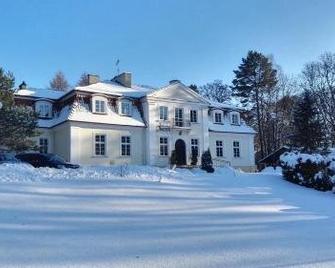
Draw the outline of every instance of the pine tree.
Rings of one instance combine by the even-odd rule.
[[[88,86],[89,84],[89,82],[88,75],[85,71],[80,77],[79,81],[77,82],[77,86]]]
[[[322,145],[323,135],[323,127],[319,118],[315,100],[312,95],[309,91],[305,90],[301,97],[298,100],[296,106],[294,110],[294,135],[293,140],[295,145],[299,147],[303,147],[307,151],[312,151],[318,148]]]
[[[33,110],[29,108],[19,107],[14,105],[14,100],[13,96],[14,92],[14,83],[15,79],[12,73],[8,72],[6,74],[1,67],[0,70],[0,102],[4,105],[0,110],[0,148],[5,148],[11,150],[17,151],[21,151],[35,148],[35,143],[30,139],[38,134],[36,130],[37,128],[37,114]]]
[[[188,87],[190,88],[197,93],[199,93],[199,90],[197,85],[196,84],[192,84]]]
[[[248,107],[252,112],[256,112],[254,116],[256,123],[258,139],[258,143],[260,147],[260,154],[263,159],[265,153],[264,124],[263,118],[266,110],[265,104],[266,96],[271,96],[271,92],[275,87],[277,83],[277,72],[273,67],[273,65],[269,58],[258,52],[254,51],[249,51],[247,57],[242,59],[242,64],[239,65],[238,70],[234,70],[235,78],[233,81],[233,95],[239,98],[244,107]]]
[[[0,110],[0,147],[3,147],[13,151],[18,152],[36,148],[35,142],[31,138],[38,135],[37,128],[37,114],[31,109],[26,107],[18,106],[14,106],[10,107],[5,107]]]
[[[60,71],[56,73],[54,77],[50,82],[50,88],[54,90],[61,91],[66,91],[69,87],[69,85],[66,79],[64,74]]]
[[[13,91],[15,80],[15,79],[12,73],[10,72],[5,72],[3,68],[0,68],[0,101],[2,104],[4,108],[13,105],[13,97],[14,89]]]

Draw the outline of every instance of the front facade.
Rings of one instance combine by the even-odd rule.
[[[145,164],[159,166],[169,166],[171,154],[175,149],[178,165],[190,165],[192,156],[197,155],[199,164],[201,154],[209,148],[215,165],[229,165],[248,171],[253,171],[255,167],[254,154],[254,136],[255,132],[240,119],[239,109],[234,106],[210,102],[177,80],[171,81],[168,86],[158,89],[133,85],[130,73],[123,73],[109,81],[100,82],[96,76],[89,76],[89,85],[84,87],[77,87],[67,92],[57,92],[49,90],[28,89],[22,86],[15,94],[15,100],[18,105],[26,105],[31,107],[39,113],[40,117],[39,121],[40,135],[37,140],[41,152],[56,153],[68,161],[85,165],[138,164]]]

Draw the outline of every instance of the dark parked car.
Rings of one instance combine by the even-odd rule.
[[[7,163],[18,163],[19,161],[14,155],[14,154],[4,152],[0,152],[0,164]]]
[[[35,167],[41,167],[62,168],[70,168],[75,169],[79,168],[79,165],[73,164],[67,162],[59,156],[54,154],[31,153],[30,153],[23,153],[16,155],[17,156],[15,157],[24,162],[26,162],[30,164]]]

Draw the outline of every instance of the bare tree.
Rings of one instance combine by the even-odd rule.
[[[302,87],[306,90],[311,91],[317,103],[318,111],[320,114],[320,120],[322,120],[327,139],[331,144],[333,146],[335,146],[335,78],[335,54],[327,52],[321,55],[318,61],[316,61],[306,64],[302,73]]]
[[[231,95],[232,93],[230,87],[222,82],[222,80],[215,80],[214,82],[210,83],[208,83],[200,88],[200,93],[205,97],[213,101],[219,102],[222,103],[231,99]]]
[[[69,86],[69,84],[66,79],[64,75],[61,71],[59,71],[55,74],[54,78],[50,81],[50,88],[54,90],[60,91],[64,91],[68,90]]]
[[[89,84],[89,80],[88,75],[85,71],[80,77],[79,81],[77,82],[77,86],[88,86]]]

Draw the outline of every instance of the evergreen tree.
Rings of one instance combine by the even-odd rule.
[[[14,89],[13,91],[15,80],[15,79],[12,73],[10,72],[5,72],[3,68],[0,68],[0,101],[2,104],[4,108],[13,105],[13,95]]]
[[[322,131],[323,127],[320,119],[318,115],[318,111],[316,106],[316,102],[312,95],[309,91],[305,90],[301,97],[298,100],[296,106],[294,110],[294,135],[293,140],[295,145],[299,147],[303,147],[307,151],[312,151],[318,148],[322,145],[323,135]]]
[[[16,106],[6,107],[0,109],[0,147],[6,148],[13,151],[18,152],[36,148],[35,142],[31,138],[38,135],[37,128],[37,114],[31,109],[26,107]]]
[[[37,135],[36,127],[37,129],[37,116],[35,112],[30,108],[18,107],[14,105],[14,100],[13,96],[14,92],[14,83],[15,79],[12,73],[8,72],[6,74],[1,67],[0,70],[0,101],[3,106],[0,110],[0,148],[5,148],[11,150],[17,151],[21,151],[35,148],[35,144],[30,138]]]
[[[80,76],[80,78],[77,84],[79,86],[88,86],[89,84],[88,74],[85,72]]]
[[[191,164],[192,166],[196,166],[198,161],[198,151],[194,149],[193,149],[191,153]]]
[[[60,71],[56,73],[54,77],[50,82],[50,88],[54,90],[61,91],[65,91],[69,88],[69,84],[66,79],[64,74]]]
[[[273,67],[271,60],[259,52],[253,51],[249,51],[247,57],[242,59],[242,63],[239,65],[238,70],[234,70],[235,78],[233,81],[233,95],[239,98],[244,107],[250,108],[252,116],[250,120],[255,119],[255,124],[257,129],[258,141],[261,156],[263,159],[265,152],[264,123],[266,115],[266,97],[271,97],[277,83],[277,78],[276,76],[277,72]]]
[[[203,153],[201,157],[201,169],[205,170],[209,173],[213,173],[214,171],[212,159],[211,154],[209,149]]]
[[[199,93],[198,86],[196,84],[192,84],[188,87],[190,88],[197,93]]]

